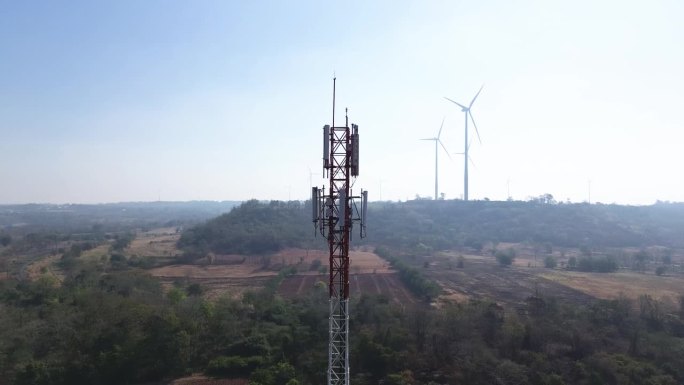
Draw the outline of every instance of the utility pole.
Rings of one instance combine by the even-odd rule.
[[[322,235],[327,239],[329,250],[329,332],[327,385],[350,385],[349,350],[349,246],[353,222],[360,222],[360,236],[365,238],[365,230],[368,196],[368,192],[362,190],[360,196],[353,196],[351,189],[352,179],[358,176],[359,166],[359,142],[358,127],[355,123],[350,126],[345,112],[345,126],[335,126],[335,78],[333,84],[333,116],[332,125],[323,126],[323,174],[329,178],[329,189],[327,194],[324,188],[312,187],[312,219]],[[360,211],[356,206],[356,201],[360,201]]]

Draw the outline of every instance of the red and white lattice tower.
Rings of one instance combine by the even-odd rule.
[[[329,339],[327,383],[331,385],[350,385],[349,354],[349,247],[353,222],[360,222],[360,236],[365,237],[365,220],[367,209],[367,191],[361,191],[360,196],[353,196],[351,188],[354,179],[358,174],[359,144],[358,125],[352,124],[350,129],[347,115],[344,126],[335,126],[334,120],[335,110],[335,79],[333,89],[333,118],[332,125],[325,125],[323,129],[324,139],[323,163],[324,173],[329,179],[329,189],[312,187],[313,221],[323,236],[327,239],[329,248]],[[360,210],[355,204],[360,202]]]

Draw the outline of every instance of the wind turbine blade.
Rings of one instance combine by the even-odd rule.
[[[468,113],[473,124],[475,128],[478,139],[481,145],[482,143],[480,136],[479,131],[476,124],[471,112],[468,109]]]
[[[484,86],[484,84],[483,84],[474,97],[471,102],[468,108],[469,109],[473,104],[479,95],[482,90]]]
[[[473,167],[477,169],[477,167],[474,162],[470,156],[468,156],[468,159]]]
[[[444,120],[445,122],[445,117],[444,117],[440,126],[440,127],[437,138],[438,141],[441,136],[441,133],[443,128]]]
[[[438,139],[436,138],[423,138],[418,140],[429,141],[433,141]]]
[[[453,160],[450,155],[448,151],[444,145],[441,141],[441,140],[437,139],[439,140],[437,140],[442,147],[446,153],[450,160]]]
[[[443,97],[447,100],[450,101],[455,104],[459,106],[464,109],[466,109],[469,107],[466,107],[463,105],[453,100],[446,97]]]

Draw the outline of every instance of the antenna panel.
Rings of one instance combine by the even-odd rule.
[[[352,123],[353,132],[351,136],[351,148],[352,152],[351,163],[351,172],[352,176],[359,176],[359,142],[358,125]]]
[[[311,198],[312,208],[312,220],[315,224],[319,219],[319,191],[318,187],[312,187],[312,194]]]
[[[338,214],[339,212],[338,224],[340,229],[343,229],[345,224],[346,217],[347,211],[347,198],[346,193],[344,187],[340,192],[339,199]]]
[[[366,190],[367,191],[362,191],[362,201],[361,220],[361,224],[365,229],[366,223],[367,214],[368,198],[368,191]]]
[[[333,203],[331,198],[329,194],[325,200],[325,218],[326,220],[330,218],[333,214],[333,207],[332,209]]]
[[[330,149],[329,150],[330,140],[330,126],[326,124],[323,128],[323,153],[324,167],[328,167],[329,163]]]

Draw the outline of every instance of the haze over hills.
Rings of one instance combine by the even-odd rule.
[[[131,202],[96,204],[40,204],[0,205],[0,227],[8,231],[24,233],[34,231],[60,231],[89,232],[95,226],[101,231],[111,231],[116,228],[125,228],[144,227],[179,224],[190,224],[205,220],[229,211],[241,202],[233,201],[190,201],[188,202]]]
[[[547,243],[568,247],[590,246],[605,247],[643,247],[647,246],[684,247],[684,204],[663,202],[648,206],[629,206],[579,203],[545,202],[541,198],[531,201],[496,201],[416,200],[404,202],[370,202],[370,227],[373,237],[355,242],[392,244],[398,247],[413,247],[420,242],[434,249],[468,246],[478,247],[487,242],[526,242]],[[182,240],[188,245],[195,243],[193,237],[203,238],[217,252],[250,251],[239,246],[231,246],[230,238],[241,244],[241,237],[262,237],[268,234],[275,239],[268,247],[265,242],[260,243],[264,250],[275,251],[284,246],[283,242],[292,245],[311,245],[312,227],[308,201],[260,202],[252,200],[245,203],[235,201],[155,202],[136,202],[90,205],[73,204],[65,205],[38,204],[20,205],[0,205],[0,226],[9,231],[19,232],[42,231],[53,229],[88,231],[94,226],[107,229],[111,226],[132,228],[179,224],[188,225],[209,222],[187,232]],[[219,238],[223,246],[216,246]]]
[[[417,200],[402,203],[374,202],[369,205],[369,231],[372,236],[363,240],[354,240],[356,244],[381,244],[400,249],[414,249],[420,245],[431,250],[470,247],[479,250],[487,243],[500,242],[549,244],[562,247],[641,247],[658,246],[676,248],[684,248],[684,203],[662,203],[650,206],[633,206],[554,203],[539,201],[524,202],[510,201],[501,202],[487,201],[441,201]],[[279,202],[263,203],[248,201],[230,212],[196,227],[188,229],[183,235],[179,244],[189,250],[200,248],[199,253],[252,253],[275,252],[284,247],[312,245],[312,227],[309,202]]]

